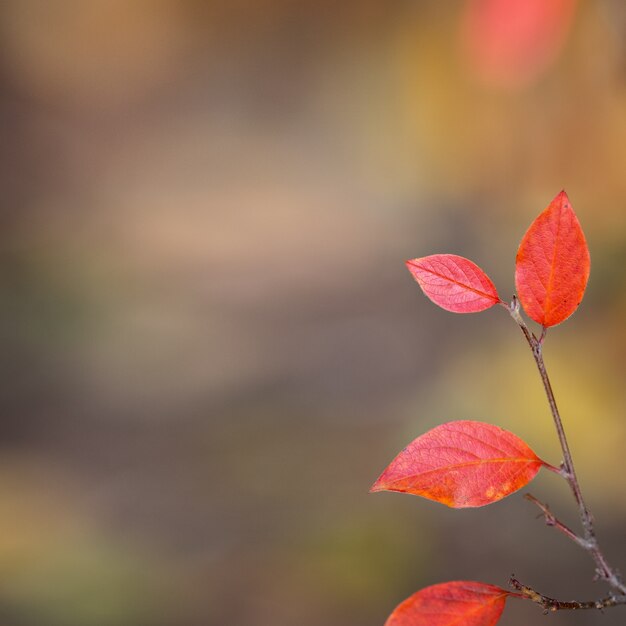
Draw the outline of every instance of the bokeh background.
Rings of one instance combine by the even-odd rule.
[[[536,518],[537,511],[518,494],[485,509],[454,511],[429,501],[397,494],[368,494],[369,486],[402,446],[432,426],[453,419],[478,419],[510,428],[553,464],[560,461],[555,434],[531,356],[517,327],[500,308],[474,316],[454,316],[427,302],[402,264],[405,259],[443,251],[468,256],[488,271],[504,298],[513,294],[514,252],[528,224],[565,187],[590,242],[593,270],[584,303],[567,323],[550,331],[545,352],[583,485],[609,558],[626,570],[626,387],[623,382],[626,351],[626,8],[621,0],[463,1],[117,0],[6,0],[0,4],[0,117],[2,404],[0,427],[0,616],[3,624],[22,626],[381,626],[394,605],[422,586],[453,579],[475,579],[504,586],[511,574],[557,598],[601,598],[589,557]],[[501,624],[624,624],[624,610],[543,616],[531,603],[509,603]],[[542,472],[529,489],[573,525],[577,523],[572,497],[557,477]]]

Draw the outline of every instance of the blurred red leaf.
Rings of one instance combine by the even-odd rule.
[[[444,504],[453,508],[480,507],[497,501],[519,489],[532,480],[542,465],[546,465],[519,437],[497,426],[475,421],[456,421],[439,425],[416,439],[402,450],[371,487],[370,492],[387,490],[418,495]]]
[[[386,622],[384,626],[492,626],[496,624],[502,613],[507,598],[511,593],[496,586],[470,581],[454,581],[431,586],[417,592],[398,605]]]
[[[470,313],[483,311],[500,302],[497,291],[493,283],[485,273],[474,263],[463,257],[451,254],[438,254],[406,261],[407,267],[424,292],[431,300],[442,308],[457,313]]]
[[[530,81],[553,62],[563,47],[575,10],[576,0],[468,0],[462,22],[462,39],[467,57],[473,70],[484,82],[506,87],[522,86]]]
[[[515,281],[520,301],[527,314],[535,321],[545,327],[553,326],[562,322],[574,312],[582,300],[590,272],[590,257],[584,234],[565,192],[561,191],[554,199],[545,211],[541,213],[531,225],[521,241],[517,255]]]

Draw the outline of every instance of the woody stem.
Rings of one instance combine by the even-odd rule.
[[[566,601],[558,600],[542,594],[530,587],[519,582],[513,575],[509,580],[510,586],[517,591],[522,598],[528,599],[538,604],[543,607],[545,613],[563,610],[579,610],[594,609],[601,610],[615,606],[626,604],[626,595],[610,595],[600,600],[584,601]]]
[[[584,534],[584,544],[580,544],[589,552],[595,562],[598,576],[622,594],[626,596],[626,585],[621,579],[618,573],[608,563],[598,544],[595,534],[593,523],[593,517],[584,500],[575,470],[572,457],[559,411],[545,365],[542,350],[547,328],[543,327],[541,336],[537,338],[530,331],[520,313],[519,301],[515,295],[509,305],[502,303],[520,328],[530,347],[545,390],[563,455],[563,461],[559,473],[569,484],[577,503]]]

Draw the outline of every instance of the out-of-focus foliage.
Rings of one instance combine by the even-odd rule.
[[[468,56],[468,67],[480,81],[498,88],[520,88],[537,79],[558,57],[566,41],[575,11],[576,0],[527,0],[523,2],[504,0],[467,0],[461,34],[464,53]]]
[[[585,301],[567,325],[552,330],[546,355],[584,485],[598,518],[598,531],[617,563],[625,564],[623,481],[623,388],[626,232],[626,99],[625,10],[618,0],[579,1],[559,54],[531,80],[512,88],[477,81],[462,47],[463,2],[198,1],[10,0],[0,5],[1,242],[2,394],[0,485],[0,613],[4,623],[27,625],[381,625],[392,607],[416,589],[446,579],[479,579],[503,585],[511,571],[558,597],[588,590],[591,563],[534,521],[534,510],[515,498],[457,519],[429,504],[390,495],[368,496],[368,487],[403,442],[448,419],[478,419],[503,425],[523,437],[541,457],[558,464],[547,408],[520,333],[501,310],[486,311],[479,319],[447,316],[424,301],[402,261],[440,251],[467,256],[486,269],[504,299],[513,291],[514,250],[527,224],[561,187],[566,188],[588,238],[593,267]],[[549,477],[538,477],[532,488],[567,511],[572,502]],[[529,623],[523,608],[505,616],[510,625]],[[606,614],[602,622],[617,625],[621,616]]]

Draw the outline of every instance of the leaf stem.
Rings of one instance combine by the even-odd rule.
[[[530,587],[519,582],[513,575],[509,580],[510,586],[518,592],[521,597],[528,599],[538,604],[543,607],[544,613],[555,612],[561,610],[574,610],[595,609],[600,610],[614,606],[626,604],[626,595],[617,595],[611,594],[601,600],[591,601],[561,601],[542,594]]]
[[[543,343],[548,328],[543,328],[540,338],[531,333],[520,313],[520,308],[518,298],[514,295],[509,305],[504,305],[523,333],[530,347],[545,390],[563,455],[563,461],[560,473],[570,486],[577,504],[584,533],[583,541],[574,540],[589,552],[595,562],[597,575],[626,597],[626,585],[622,580],[618,572],[610,566],[599,546],[596,537],[593,522],[593,517],[585,503],[576,474],[572,457],[561,418],[545,365],[543,357]],[[576,537],[575,533],[569,531]]]

